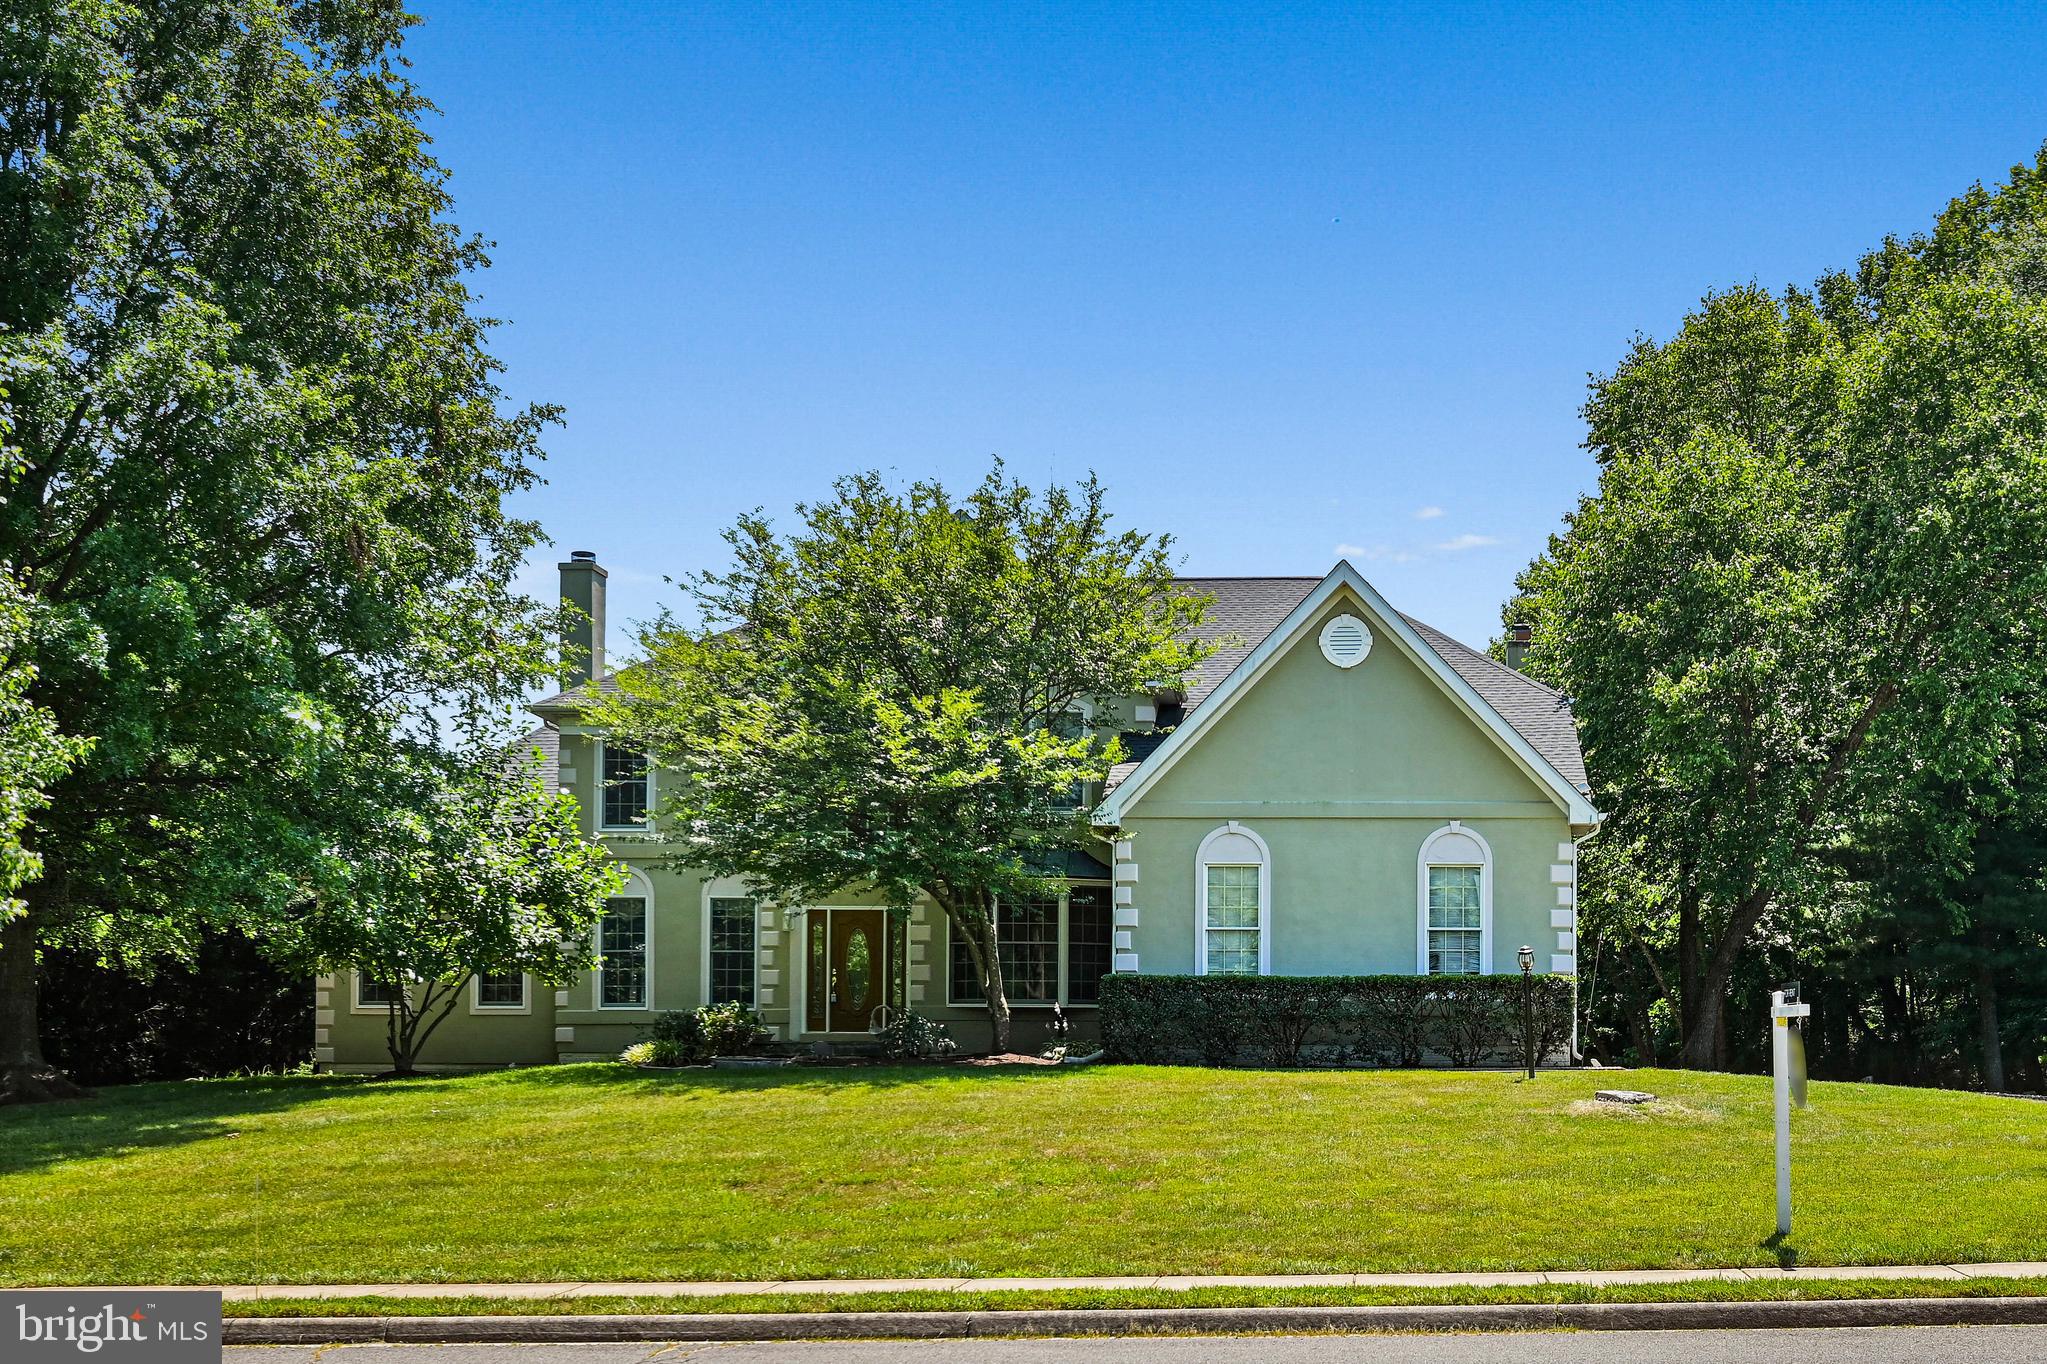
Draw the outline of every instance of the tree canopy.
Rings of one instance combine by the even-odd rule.
[[[59,943],[133,966],[188,951],[203,921],[236,923],[261,936],[327,872],[328,833],[378,797],[375,764],[349,760],[351,751],[381,752],[397,734],[432,737],[446,714],[503,707],[550,664],[539,609],[507,586],[537,529],[506,512],[505,496],[530,484],[548,409],[506,410],[468,278],[486,263],[483,244],[449,222],[446,180],[419,125],[430,107],[405,77],[398,44],[410,20],[394,5],[275,0],[145,6],[113,0],[31,0],[0,26],[0,371],[12,469],[0,508],[0,574],[28,617],[7,644],[10,693],[71,748],[68,768],[36,767],[14,791],[40,785],[28,833],[42,864],[0,926],[0,1097],[52,1086],[36,1045],[33,963],[38,944]]]
[[[453,1011],[472,977],[527,973],[539,986],[564,987],[591,962],[593,930],[606,902],[625,882],[625,866],[582,832],[575,798],[547,786],[535,765],[487,748],[449,756],[420,752],[384,768],[385,798],[363,810],[365,818],[333,848],[337,884],[313,900],[302,928],[307,961],[321,970],[345,967],[380,986],[392,1002],[386,1037],[395,1072],[409,1073],[438,1026]]]
[[[1584,414],[1601,481],[1524,575],[1506,615],[1536,625],[1531,667],[1574,698],[1599,799],[1612,812],[1601,860],[1628,865],[1588,905],[1588,923],[1628,956],[1674,954],[1673,970],[1651,959],[1647,976],[1672,1007],[1687,1063],[1725,1064],[1729,983],[1760,932],[1804,941],[1810,953],[1842,930],[1842,906],[1868,889],[1856,874],[1908,798],[1915,853],[1932,880],[1956,885],[1973,875],[1988,819],[2025,803],[2030,776],[2016,755],[2039,748],[2037,697],[2047,682],[2041,615],[2047,584],[2047,152],[2004,185],[1958,198],[1927,236],[1887,242],[1850,270],[1775,296],[1753,286],[1709,294],[1669,342],[1638,340],[1616,370],[1595,380]]]
[[[1174,588],[1168,537],[1114,530],[1097,480],[1035,494],[997,466],[964,498],[931,481],[897,491],[875,472],[840,479],[830,500],[798,508],[800,530],[782,537],[757,513],[727,532],[734,565],[691,582],[703,629],[660,623],[642,638],[644,659],[619,674],[620,688],[592,717],[682,778],[663,785],[663,824],[679,865],[749,879],[767,898],[803,905],[861,886],[904,908],[922,894],[941,907],[968,946],[987,993],[997,1050],[1007,1049],[1009,1015],[996,932],[995,901],[1055,891],[1041,858],[1088,836],[1075,784],[1099,783],[1119,756],[1117,703],[1183,677],[1201,657],[1184,636],[1204,605]]]

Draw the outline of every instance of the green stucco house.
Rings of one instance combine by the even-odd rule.
[[[1018,1049],[1036,1048],[1057,1002],[1086,1036],[1102,976],[1112,972],[1325,974],[1514,972],[1522,945],[1536,949],[1538,971],[1576,972],[1577,846],[1599,826],[1567,699],[1507,666],[1399,613],[1346,561],[1322,578],[1199,578],[1185,585],[1214,599],[1200,631],[1220,646],[1185,689],[1115,700],[1087,719],[1129,729],[1130,760],[1113,770],[1091,816],[1096,839],[1066,855],[1060,896],[1003,909],[999,926]],[[984,1048],[989,1034],[973,971],[935,906],[916,905],[905,919],[859,893],[809,905],[771,904],[743,882],[670,868],[646,823],[663,775],[579,721],[578,693],[613,685],[603,659],[605,570],[582,551],[561,566],[564,596],[591,616],[587,666],[564,678],[564,692],[532,707],[542,722],[530,738],[551,778],[578,798],[590,828],[631,871],[597,931],[598,968],[560,991],[517,977],[481,978],[427,1047],[426,1067],[463,1068],[613,1057],[660,1012],[737,999],[752,1004],[786,1042],[865,1043],[880,1005],[905,1006],[945,1022],[965,1049]],[[384,1070],[384,1006],[368,984],[343,973],[317,981],[316,1057],[338,1070]]]

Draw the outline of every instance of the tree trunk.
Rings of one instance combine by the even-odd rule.
[[[1654,1040],[1654,1034],[1647,1007],[1636,999],[1630,999],[1625,1006],[1624,1013],[1639,1064],[1650,1067],[1656,1066],[1658,1061]]]
[[[1680,873],[1684,880],[1680,887],[1678,944],[1678,1017],[1681,1045],[1687,1045],[1698,1030],[1699,1009],[1703,994],[1700,907],[1696,887],[1691,883],[1688,868],[1681,868]]]
[[[67,1079],[45,1061],[40,1043],[36,957],[36,933],[31,914],[24,914],[0,924],[0,1105],[91,1097],[91,1092]]]
[[[1720,1064],[1725,1049],[1726,997],[1741,950],[1770,902],[1768,891],[1756,890],[1732,910],[1722,936],[1705,964],[1696,988],[1686,986],[1687,997],[1696,995],[1696,1008],[1691,1011],[1692,1023],[1685,1035],[1678,1060],[1680,1066],[1693,1069],[1711,1069]]]
[[[1988,1092],[2001,1093],[2006,1089],[1999,1023],[1999,1005],[1994,971],[1987,958],[1979,961],[1977,969],[1977,991],[1984,1085]]]
[[[992,910],[984,919],[982,925],[983,986],[991,1024],[991,1052],[998,1055],[1007,1053],[1010,1049],[1012,1015],[1001,970],[997,929]]]

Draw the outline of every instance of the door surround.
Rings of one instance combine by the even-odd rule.
[[[802,970],[802,991],[791,1012],[792,1035],[843,1037],[868,1034],[873,1010],[884,1003],[905,1003],[907,995],[907,934],[897,915],[883,906],[810,906],[801,912],[798,959]],[[860,999],[847,999],[848,989],[861,987]],[[835,1002],[833,984],[840,986]]]

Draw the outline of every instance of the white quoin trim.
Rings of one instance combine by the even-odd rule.
[[[1480,872],[1481,945],[1480,974],[1493,972],[1493,855],[1488,842],[1476,831],[1456,820],[1425,837],[1417,857],[1418,974],[1429,975],[1429,870],[1431,866],[1479,866]]]
[[[1347,592],[1399,648],[1426,671],[1440,688],[1558,804],[1572,825],[1596,826],[1602,817],[1585,794],[1570,782],[1457,673],[1347,560],[1341,561],[1289,614],[1098,807],[1091,818],[1097,827],[1120,829],[1131,806],[1283,655],[1298,642],[1332,602]]]
[[[1233,819],[1206,835],[1197,849],[1194,872],[1196,900],[1194,974],[1207,975],[1208,886],[1207,870],[1210,865],[1231,866],[1255,865],[1259,870],[1258,975],[1270,974],[1272,898],[1272,861],[1267,844],[1257,833]]]

